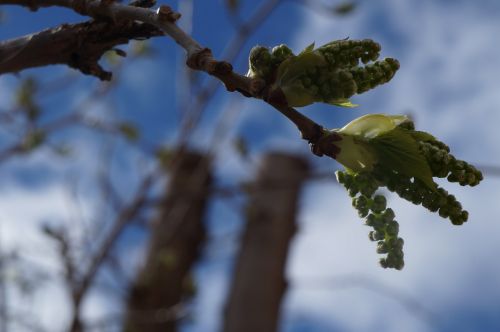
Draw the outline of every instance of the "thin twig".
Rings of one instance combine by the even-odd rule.
[[[8,147],[0,151],[0,163],[15,155],[22,154],[30,151],[37,147],[31,147],[27,142],[31,136],[29,135],[35,135],[38,133],[44,135],[46,140],[48,135],[49,135],[63,128],[79,123],[81,119],[81,115],[78,113],[73,113],[66,116],[64,116],[44,126],[40,126],[39,128],[36,128],[34,132],[28,132],[28,135],[20,141],[15,143]]]
[[[140,213],[147,200],[147,196],[152,185],[155,175],[150,174],[143,179],[143,180],[137,191],[135,196],[131,203],[121,211],[113,223],[113,227],[104,241],[102,245],[92,259],[86,272],[79,282],[79,286],[75,289],[74,296],[75,298],[80,299],[90,285],[102,263],[104,262],[112,247],[123,230],[128,224],[132,220]]]

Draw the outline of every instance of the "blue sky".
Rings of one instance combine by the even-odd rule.
[[[301,226],[293,245],[287,270],[291,285],[284,303],[282,330],[287,332],[318,331],[500,331],[500,266],[496,259],[499,252],[500,179],[487,175],[479,187],[465,189],[453,184],[443,183],[444,187],[456,195],[470,214],[469,223],[457,228],[438,216],[389,194],[388,199],[400,223],[400,234],[405,240],[405,267],[403,271],[384,270],[378,266],[374,244],[367,239],[368,229],[362,224],[343,189],[330,180],[309,183],[302,197],[299,221]],[[348,37],[352,39],[372,38],[382,44],[382,56],[396,57],[402,66],[390,83],[353,99],[359,108],[344,109],[315,104],[301,110],[326,127],[341,127],[349,120],[367,113],[411,113],[419,129],[428,131],[449,144],[456,157],[482,165],[500,165],[499,135],[497,127],[500,122],[500,49],[497,42],[500,31],[500,3],[496,1],[413,1],[361,1],[354,14],[344,17],[331,16],[308,9],[287,0],[250,39],[234,64],[238,72],[246,72],[246,54],[255,43],[270,46],[285,42],[297,52],[314,41],[317,45]],[[95,192],[95,176],[99,168],[96,156],[102,156],[106,136],[79,129],[62,132],[56,139],[70,143],[78,153],[74,157],[59,160],[45,148],[28,157],[20,157],[0,165],[0,239],[3,249],[22,248],[25,255],[56,276],[61,267],[53,256],[55,249],[38,231],[41,222],[70,223],[78,209],[86,220],[97,220],[100,201]],[[260,155],[271,149],[283,149],[307,156],[318,171],[335,170],[338,166],[333,160],[313,157],[293,125],[259,100],[247,100],[221,89],[204,113],[201,125],[193,139],[193,144],[205,149],[220,115],[234,119],[227,137],[219,146],[216,162],[219,183],[235,183],[253,176]],[[92,102],[90,112],[104,119],[128,119],[139,122],[143,133],[143,145],[173,142],[178,124],[176,107],[179,103],[175,78],[182,54],[171,40],[164,38],[152,42],[157,54],[152,58],[125,62],[120,84],[110,96]],[[185,331],[216,331],[220,320],[241,221],[239,214],[242,201],[232,204],[216,200],[211,206],[208,222],[214,240],[196,271],[200,291],[193,304],[193,319],[183,327]],[[232,34],[222,2],[194,1],[193,35],[201,43],[210,47],[218,57]],[[113,143],[113,167],[115,184],[126,199],[132,192],[145,168],[151,164],[150,157],[139,148],[119,140]],[[66,10],[45,9],[33,14],[10,6],[6,11],[7,19],[0,28],[0,39],[9,38],[80,18]],[[66,296],[57,282],[52,282],[35,294],[29,305],[12,291],[15,304],[24,310],[36,310],[46,326],[60,329],[68,312],[64,307]],[[55,96],[44,97],[43,104],[53,116],[70,111],[98,83],[92,78],[83,78]],[[86,317],[99,318],[122,300],[96,290],[85,304]],[[143,235],[133,228],[118,247],[129,267],[140,261]],[[0,75],[0,108],[8,107],[19,78]],[[22,72],[20,77],[35,75],[47,83],[66,73],[66,68],[58,66]],[[242,160],[232,146],[231,139],[242,135],[250,144],[251,160]],[[243,16],[247,17],[256,2],[244,0]],[[13,138],[3,131],[0,135],[0,148]],[[69,193],[68,187],[76,187],[78,202]],[[385,295],[375,290],[389,288]],[[74,237],[82,236],[75,226]]]

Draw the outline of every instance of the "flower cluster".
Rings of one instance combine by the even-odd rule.
[[[457,182],[463,186],[469,185],[470,186],[476,186],[483,178],[482,173],[473,166],[462,160],[458,160],[451,154],[448,146],[438,141],[425,142],[421,140],[420,145],[420,150],[425,156],[430,166],[434,176],[441,178],[447,177],[448,182]]]
[[[381,186],[385,187],[389,190],[396,193],[402,198],[416,205],[421,205],[431,212],[437,212],[443,218],[449,218],[454,225],[460,225],[467,221],[468,217],[468,212],[462,208],[461,204],[454,195],[448,193],[445,189],[438,187],[432,189],[418,179],[408,177],[393,171],[389,171],[380,167],[376,167],[372,174]]]
[[[399,64],[397,60],[390,58],[377,61],[381,49],[379,44],[369,39],[363,40],[340,40],[331,42],[314,50],[314,44],[308,47],[298,55],[294,55],[286,45],[280,45],[269,51],[267,47],[259,46],[254,47],[250,53],[249,60],[249,71],[248,76],[261,78],[272,84],[272,91],[279,91],[283,93],[289,106],[296,107],[306,106],[315,102],[321,102],[343,106],[352,106],[348,100],[351,96],[365,92],[381,84],[388,82],[399,68]]]
[[[259,78],[269,81],[280,64],[289,57],[293,56],[292,50],[282,43],[281,45],[273,47],[271,51],[266,47],[258,45],[252,48],[249,55],[249,70],[247,74],[248,77]]]
[[[359,94],[374,88],[377,86],[390,81],[399,68],[399,64],[397,60],[389,58],[377,61],[381,48],[379,44],[369,39],[363,40],[342,40],[329,43],[317,49],[317,52],[323,56],[328,64],[327,69],[333,79],[329,80],[331,93],[321,94],[322,101],[327,102],[338,99],[346,99],[357,93]],[[365,66],[359,66],[360,60]],[[310,79],[314,82],[314,74]],[[317,83],[322,84],[318,78]],[[372,60],[375,63],[369,64]]]
[[[360,217],[365,218],[365,225],[374,228],[369,234],[369,240],[377,242],[377,253],[382,254],[386,254],[386,256],[380,259],[381,266],[385,268],[394,268],[400,270],[404,267],[403,239],[398,237],[399,229],[399,225],[395,218],[394,210],[387,208],[386,199],[382,194],[374,195],[379,185],[373,176],[367,173],[357,174],[345,171],[336,171],[338,181],[345,186],[352,198],[352,206],[357,209]]]
[[[476,186],[483,178],[481,172],[473,166],[453,156],[448,146],[428,133],[415,130],[413,121],[404,116],[391,116],[380,114],[372,114],[356,119],[341,129],[331,130],[341,138],[333,143],[337,145],[339,151],[336,159],[346,167],[346,171],[337,172],[337,180],[345,186],[353,200],[353,204],[361,218],[366,218],[366,225],[375,228],[370,234],[370,239],[378,242],[377,252],[388,255],[380,260],[381,266],[401,269],[404,265],[402,248],[403,242],[398,236],[399,226],[394,219],[394,212],[386,207],[385,197],[375,194],[378,188],[385,187],[390,191],[396,193],[402,198],[416,205],[421,205],[430,211],[438,213],[441,217],[449,219],[453,225],[460,225],[467,221],[468,213],[454,195],[450,194],[433,181],[434,177],[446,178],[450,182],[457,182],[462,185]]]

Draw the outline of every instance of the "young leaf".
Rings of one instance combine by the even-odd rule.
[[[350,100],[344,99],[341,99],[337,100],[333,100],[328,102],[329,104],[342,107],[350,108],[354,108],[360,106],[357,104],[353,104]]]
[[[309,45],[303,50],[299,53],[299,56],[306,53],[312,52],[314,50],[315,42],[314,42]]]
[[[396,128],[392,130],[375,137],[370,140],[370,144],[376,152],[379,159],[379,163],[385,168],[402,173],[410,177],[414,177],[425,183],[430,189],[435,190],[437,186],[432,179],[432,172],[427,162],[425,157],[420,151],[416,140],[408,133],[404,129]]]

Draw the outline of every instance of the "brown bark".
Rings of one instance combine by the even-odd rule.
[[[287,285],[284,274],[288,250],[291,240],[296,230],[296,217],[299,192],[302,185],[308,174],[309,168],[307,163],[302,158],[279,153],[274,153],[266,156],[256,182],[252,188],[247,211],[247,224],[235,270],[233,280],[225,314],[224,332],[267,332],[276,331],[278,327],[280,304]]]
[[[191,267],[198,257],[205,234],[203,220],[211,178],[209,161],[208,156],[190,152],[186,152],[179,156],[170,174],[171,178],[164,201],[161,206],[159,215],[152,228],[151,233],[150,247],[145,259],[145,263],[132,288],[128,302],[128,310],[125,322],[125,331],[137,331],[160,332],[176,331],[176,325],[183,299],[190,285],[190,271]]]
[[[103,80],[111,80],[111,73],[104,70],[98,63],[103,54],[118,45],[125,44],[134,39],[145,39],[164,34],[152,25],[128,21],[115,24],[102,21],[89,21],[84,23],[74,24],[64,24],[58,27],[49,29],[30,35],[10,40],[0,42],[0,74],[17,72],[29,68],[58,64],[64,64],[81,71],[82,73],[95,76]]]

